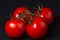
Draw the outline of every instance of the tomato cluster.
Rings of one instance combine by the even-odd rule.
[[[8,21],[5,25],[5,30],[8,36],[12,37],[13,38],[17,38],[21,37],[24,33],[24,32],[28,33],[26,34],[32,38],[38,39],[41,38],[46,35],[48,29],[48,25],[52,23],[54,17],[52,9],[51,9],[47,7],[41,8],[41,10],[39,9],[35,9],[37,10],[33,12],[35,13],[31,13],[29,9],[27,7],[21,6],[23,7],[19,7],[14,10],[13,14],[12,19]]]

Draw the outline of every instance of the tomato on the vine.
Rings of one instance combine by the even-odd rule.
[[[47,33],[48,27],[47,23],[41,18],[37,17],[34,17],[34,19],[31,24],[27,25],[26,31],[29,36],[33,38],[37,39],[41,38]]]
[[[32,15],[28,12],[31,11],[26,7],[22,7],[24,6],[17,8],[16,7],[16,11],[15,9],[13,13],[13,18],[16,19],[16,17],[22,18],[26,21],[28,21]]]
[[[40,9],[40,13],[37,9],[35,12],[35,14],[39,16],[45,20],[47,20],[45,21],[49,24],[51,24],[54,18],[53,12],[52,9],[45,7],[44,8],[43,7],[41,11]]]
[[[14,20],[12,19],[8,21],[5,25],[5,30],[8,36],[12,37],[13,38],[18,38],[22,36],[24,34],[25,30],[25,26],[26,26],[24,22],[21,20]]]

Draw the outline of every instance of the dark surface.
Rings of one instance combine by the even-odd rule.
[[[52,10],[54,11],[55,18],[53,22],[49,27],[48,32],[45,37],[40,40],[60,40],[60,9],[59,11],[60,7],[60,3],[59,5],[60,1],[58,0],[0,0],[0,40],[33,40],[35,39],[30,38],[26,35],[25,35],[21,38],[17,39],[13,39],[7,36],[5,32],[4,27],[5,23],[10,19],[10,12],[12,15],[13,10],[18,7],[21,6],[26,6],[32,10],[34,6],[35,7],[37,5],[37,1],[38,2],[42,3],[45,7],[49,7],[53,9]]]

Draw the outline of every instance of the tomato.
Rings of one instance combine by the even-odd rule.
[[[41,18],[36,18],[38,17],[35,18],[34,16],[35,21],[34,19],[31,24],[27,25],[26,31],[28,35],[32,38],[38,39],[41,38],[47,33],[48,27],[47,23]]]
[[[24,11],[27,12],[30,10],[26,7],[19,7],[15,9],[13,13],[13,18],[17,19],[16,18],[17,16],[18,18],[21,13],[22,15]]]
[[[26,7],[18,7],[20,8],[16,8],[16,10],[14,10],[13,14],[13,18],[16,19],[16,17],[22,18],[26,21],[28,21],[30,19],[31,15],[29,12],[29,9]]]
[[[22,36],[24,34],[25,30],[25,23],[21,20],[14,20],[12,19],[8,21],[5,25],[5,30],[8,36],[12,37],[13,38],[18,38]]]
[[[45,20],[47,20],[45,21],[49,24],[51,24],[54,18],[53,12],[52,9],[45,7],[46,8],[42,8],[41,12],[39,12],[39,16]],[[38,14],[38,10],[36,10],[35,12],[36,16]]]

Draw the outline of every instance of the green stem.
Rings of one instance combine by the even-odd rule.
[[[21,15],[23,19],[27,16],[25,14],[21,14]]]
[[[38,8],[37,7],[38,12],[38,16],[40,16],[40,12],[42,11],[43,6],[41,4],[37,6]]]

